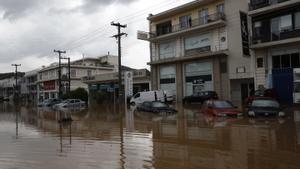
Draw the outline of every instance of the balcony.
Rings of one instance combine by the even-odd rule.
[[[187,22],[183,24],[183,23],[175,25],[171,25],[171,23],[170,22],[161,26],[162,27],[157,26],[157,31],[150,32],[150,33],[138,31],[138,39],[144,40],[148,40],[150,41],[155,40],[159,38],[169,37],[173,35],[177,35],[189,31],[202,29],[203,30],[208,30],[215,27],[224,26],[225,24],[224,22],[226,18],[224,13],[216,13],[203,17],[197,18],[192,20],[188,20]]]
[[[251,0],[251,3],[249,5],[249,9],[250,11],[266,7],[277,4],[288,1],[290,0]]]
[[[288,30],[281,32],[274,32],[268,36],[260,37],[253,37],[252,39],[252,43],[251,48],[258,48],[269,47],[279,45],[292,43],[296,42],[300,42],[300,29],[290,29],[292,30]]]
[[[286,9],[290,7],[294,7],[296,5],[300,3],[299,0],[258,0],[254,1],[254,0],[249,4],[249,13],[248,11],[249,16],[253,17],[257,16],[274,12],[282,9]]]

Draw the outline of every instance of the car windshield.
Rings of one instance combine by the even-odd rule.
[[[158,108],[169,107],[167,105],[161,102],[153,102],[152,105],[153,107]]]
[[[274,100],[255,100],[252,102],[252,106],[255,107],[270,107],[279,108],[280,106],[278,102]]]
[[[253,95],[258,96],[264,96],[264,92],[266,91],[263,90],[259,90],[255,91],[255,94]]]
[[[65,100],[61,103],[69,103],[70,100]]]
[[[233,108],[233,106],[230,102],[226,101],[214,101],[214,107],[217,108]]]

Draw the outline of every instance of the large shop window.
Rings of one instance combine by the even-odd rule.
[[[211,34],[202,34],[204,35],[200,35],[191,37],[185,39],[185,50],[200,49],[204,51],[207,51],[211,49]]]
[[[277,69],[280,68],[300,68],[300,62],[299,53],[294,53],[290,54],[276,55],[272,57],[273,63],[273,68]]]
[[[296,12],[298,13],[295,13],[295,16],[294,19],[295,17],[294,21],[295,25],[295,29],[300,29],[300,12]]]
[[[186,91],[185,93],[187,97],[188,96],[201,91],[206,91],[213,90],[212,71],[212,64],[209,62],[205,62],[201,63],[196,63],[186,64],[185,67],[185,73]]]
[[[175,66],[167,66],[165,67],[161,67],[160,70],[160,89],[165,91],[169,91],[173,93],[175,96],[176,92],[176,82],[175,77],[176,79],[176,73]]]
[[[170,42],[168,43],[159,44],[161,45],[159,47],[160,59],[164,59],[171,58],[175,57],[175,42]]]

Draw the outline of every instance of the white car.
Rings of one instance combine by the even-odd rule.
[[[83,101],[79,99],[69,99],[65,100],[62,102],[53,106],[53,108],[69,108],[80,107],[84,107],[86,106],[86,102]]]

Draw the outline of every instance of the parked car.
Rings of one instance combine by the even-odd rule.
[[[137,105],[142,103],[146,101],[159,101],[164,102],[169,101],[173,101],[173,96],[170,92],[164,91],[148,91],[144,92],[140,92],[136,93],[132,98],[131,97],[130,104]]]
[[[61,99],[57,99],[53,98],[54,99],[47,99],[37,105],[40,107],[52,107],[53,105],[61,103],[63,101]]]
[[[233,106],[233,105],[230,101],[222,100],[208,100],[204,102],[200,111],[202,113],[212,114],[212,115],[220,117],[235,116],[242,116],[242,115],[241,111],[236,108],[238,107]]]
[[[80,107],[84,107],[86,106],[86,102],[83,101],[79,99],[69,99],[65,100],[60,103],[53,106],[53,108],[69,108]]]
[[[285,116],[285,112],[283,112],[281,107],[278,101],[274,99],[270,98],[257,98],[253,100],[249,106],[247,114],[251,117],[262,116],[272,116],[270,115],[281,117]]]
[[[137,110],[140,111],[152,112],[156,113],[163,112],[172,113],[177,112],[176,110],[170,107],[166,104],[162,102],[158,101],[147,101],[137,106]]]
[[[245,101],[246,105],[252,104],[251,103],[254,99],[261,98],[267,98],[265,97],[271,98],[276,100],[278,99],[276,91],[273,89],[266,89],[262,90],[256,90],[251,96],[247,97]]]
[[[202,91],[204,92],[199,92],[192,94],[194,95],[187,96],[183,98],[183,103],[191,103],[195,102],[193,103],[199,102],[197,103],[202,103],[207,100],[212,99],[218,99],[218,96],[216,92],[214,91]]]

